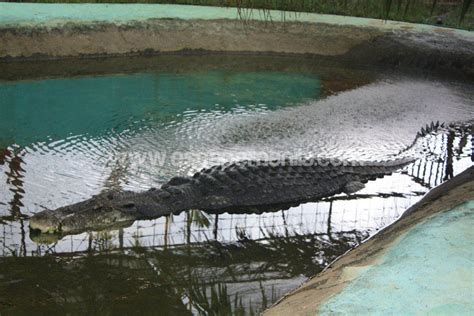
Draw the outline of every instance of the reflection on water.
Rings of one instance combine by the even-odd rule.
[[[352,72],[344,77],[334,68],[334,81],[327,73],[291,71],[286,64],[284,69],[234,69],[203,71],[147,73],[0,83],[0,256],[0,310],[26,312],[30,310],[112,314],[118,311],[172,314],[255,314],[322,269],[335,258],[396,219],[431,188],[471,166],[472,123],[453,123],[451,128],[423,137],[407,155],[414,155],[419,159],[399,173],[368,183],[365,189],[352,196],[341,195],[283,210],[258,214],[210,214],[197,210],[149,221],[137,221],[132,226],[105,232],[91,232],[55,240],[46,236],[32,241],[28,235],[28,216],[44,208],[54,208],[79,201],[110,187],[140,190],[157,185],[177,174],[187,174],[214,163],[208,159],[212,154],[223,161],[244,158],[260,158],[263,154],[310,155],[366,160],[391,158],[409,145],[423,124],[438,120],[448,122],[473,120],[473,104],[469,97],[470,85],[454,82],[444,83],[371,74]],[[170,155],[176,152],[188,153],[179,159],[166,159],[161,165],[154,159],[136,160],[148,154],[164,153]],[[331,95],[331,87],[342,87],[353,90]],[[368,78],[375,82],[359,87]]]
[[[24,82],[4,82],[0,89],[2,118],[1,125],[2,140],[33,149],[61,152],[67,150],[77,150],[74,140],[79,136],[90,139],[108,136],[112,138],[118,138],[125,132],[137,133],[143,128],[171,127],[198,114],[210,113],[217,115],[231,111],[236,112],[258,110],[262,111],[301,103],[307,100],[316,99],[320,96],[320,84],[318,75],[280,72],[214,72],[182,74],[164,73],[152,74],[148,73],[67,79],[54,79]]]
[[[36,312],[54,312],[59,308],[65,312],[88,312],[112,314],[116,312],[127,313],[147,312],[154,315],[158,309],[161,314],[175,314],[196,313],[229,315],[229,311],[252,314],[272,303],[284,293],[323,268],[324,264],[362,240],[365,236],[356,232],[331,234],[331,241],[324,235],[268,235],[265,241],[256,241],[243,238],[240,243],[226,244],[207,242],[201,245],[178,246],[167,249],[144,248],[134,245],[113,250],[107,248],[109,236],[103,235],[92,242],[103,247],[99,255],[92,251],[70,257],[56,256],[18,258],[12,257],[2,259],[2,266],[12,272],[0,279],[0,306],[12,310],[25,312],[33,307]]]
[[[270,71],[266,72],[212,71],[204,73],[176,74],[166,73],[77,78],[73,79],[55,79],[27,82],[7,82],[0,85],[0,112],[0,142],[6,150],[23,159],[24,163],[29,166],[25,186],[29,193],[25,198],[26,212],[30,214],[43,205],[50,207],[62,204],[66,201],[80,200],[99,189],[117,164],[115,157],[130,153],[161,153],[166,154],[187,150],[191,147],[204,148],[213,144],[211,139],[199,140],[199,129],[213,129],[204,122],[194,130],[179,131],[180,127],[199,118],[214,121],[225,115],[244,116],[251,112],[262,113],[286,106],[291,106],[319,98],[321,86],[319,76],[315,74]],[[137,170],[129,170],[134,176],[128,181],[132,189],[145,188],[186,168],[197,168],[191,162],[182,165],[170,164],[160,167],[152,160],[148,166],[137,166]],[[0,196],[7,196],[4,189],[0,188]]]

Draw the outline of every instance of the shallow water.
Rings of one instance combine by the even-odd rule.
[[[473,84],[425,76],[421,77],[346,68],[342,65],[323,66],[317,61],[304,61],[286,58],[255,63],[248,57],[220,58],[210,70],[207,56],[180,67],[183,57],[176,57],[174,68],[72,77],[41,78],[0,82],[0,255],[0,300],[0,307],[19,313],[33,307],[43,311],[95,312],[112,313],[120,308],[134,312],[160,310],[178,313],[204,313],[211,310],[256,312],[273,302],[359,242],[392,222],[432,187],[471,166],[472,121],[474,117]],[[31,240],[28,234],[28,217],[44,208],[55,208],[82,200],[107,189],[118,188],[139,191],[158,185],[177,174],[191,174],[203,167],[237,159],[270,159],[301,156],[367,160],[385,160],[402,156],[417,157],[417,161],[402,172],[368,183],[365,189],[350,197],[339,196],[273,213],[211,215],[195,210],[175,216],[135,222],[132,226],[107,232],[91,232],[55,240],[46,238]],[[408,148],[423,125],[439,120],[455,127],[427,135]],[[171,62],[172,57],[151,59],[148,63]]]

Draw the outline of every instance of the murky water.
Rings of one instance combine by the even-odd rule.
[[[340,65],[326,66],[317,61],[286,58],[224,57],[167,57],[143,60],[130,59],[126,62],[148,65],[121,72],[97,70],[101,75],[82,74],[76,77],[61,77],[54,69],[48,78],[0,81],[0,256],[0,311],[26,312],[32,308],[46,312],[60,311],[111,314],[117,311],[210,314],[214,311],[254,314],[323,268],[335,258],[396,219],[432,187],[472,165],[472,121],[474,117],[473,84],[456,81],[353,69]],[[28,217],[44,208],[54,208],[76,202],[107,189],[118,188],[139,191],[158,185],[176,174],[191,174],[203,167],[238,159],[271,159],[285,157],[325,157],[368,160],[392,159],[401,155],[418,157],[417,161],[402,172],[368,183],[365,189],[350,197],[338,196],[272,213],[211,215],[195,210],[175,216],[136,222],[130,227],[104,232],[91,232],[55,240],[51,238],[31,239],[28,233]],[[408,149],[422,125],[438,120],[454,127],[425,136]]]

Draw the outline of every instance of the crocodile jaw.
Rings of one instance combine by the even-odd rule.
[[[115,209],[99,210],[94,210],[78,213],[72,213],[68,208],[61,208],[56,210],[49,210],[41,212],[31,217],[29,222],[30,230],[44,234],[70,234],[81,233],[90,230],[99,230],[107,228],[128,226],[136,219],[132,214]]]
[[[30,218],[29,222],[30,230],[42,233],[47,233],[51,234],[60,233],[62,229],[61,219],[63,216],[63,214],[57,211],[50,210],[46,210],[37,214]]]

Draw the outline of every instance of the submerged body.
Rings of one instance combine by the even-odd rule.
[[[175,177],[159,188],[152,188],[146,192],[114,191],[102,193],[82,202],[52,210],[45,210],[33,216],[29,222],[31,230],[46,233],[71,234],[92,230],[96,230],[127,225],[136,220],[151,219],[192,209],[198,209],[213,213],[231,212],[242,213],[249,212],[256,213],[282,209],[342,193],[353,193],[363,188],[365,183],[390,174],[414,161],[410,158],[379,162],[345,161],[316,158],[312,159],[304,159],[265,161],[256,161],[248,160],[224,164],[201,170],[191,177]],[[405,151],[414,147],[418,139],[445,126],[437,122],[422,128]]]
[[[319,199],[341,193],[352,193],[360,190],[367,181],[382,177],[408,164],[412,160],[396,160],[389,162],[342,162],[317,159],[301,159],[269,162],[263,161],[243,161],[216,166],[202,170],[191,177],[175,177],[159,189],[153,188],[145,192],[136,193],[127,191],[119,192],[113,191],[97,195],[86,201],[54,210],[48,210],[38,213],[30,219],[30,228],[42,232],[68,234],[101,229],[130,222],[136,220],[155,218],[192,209],[199,209],[211,212],[260,212],[271,209],[277,209]]]

